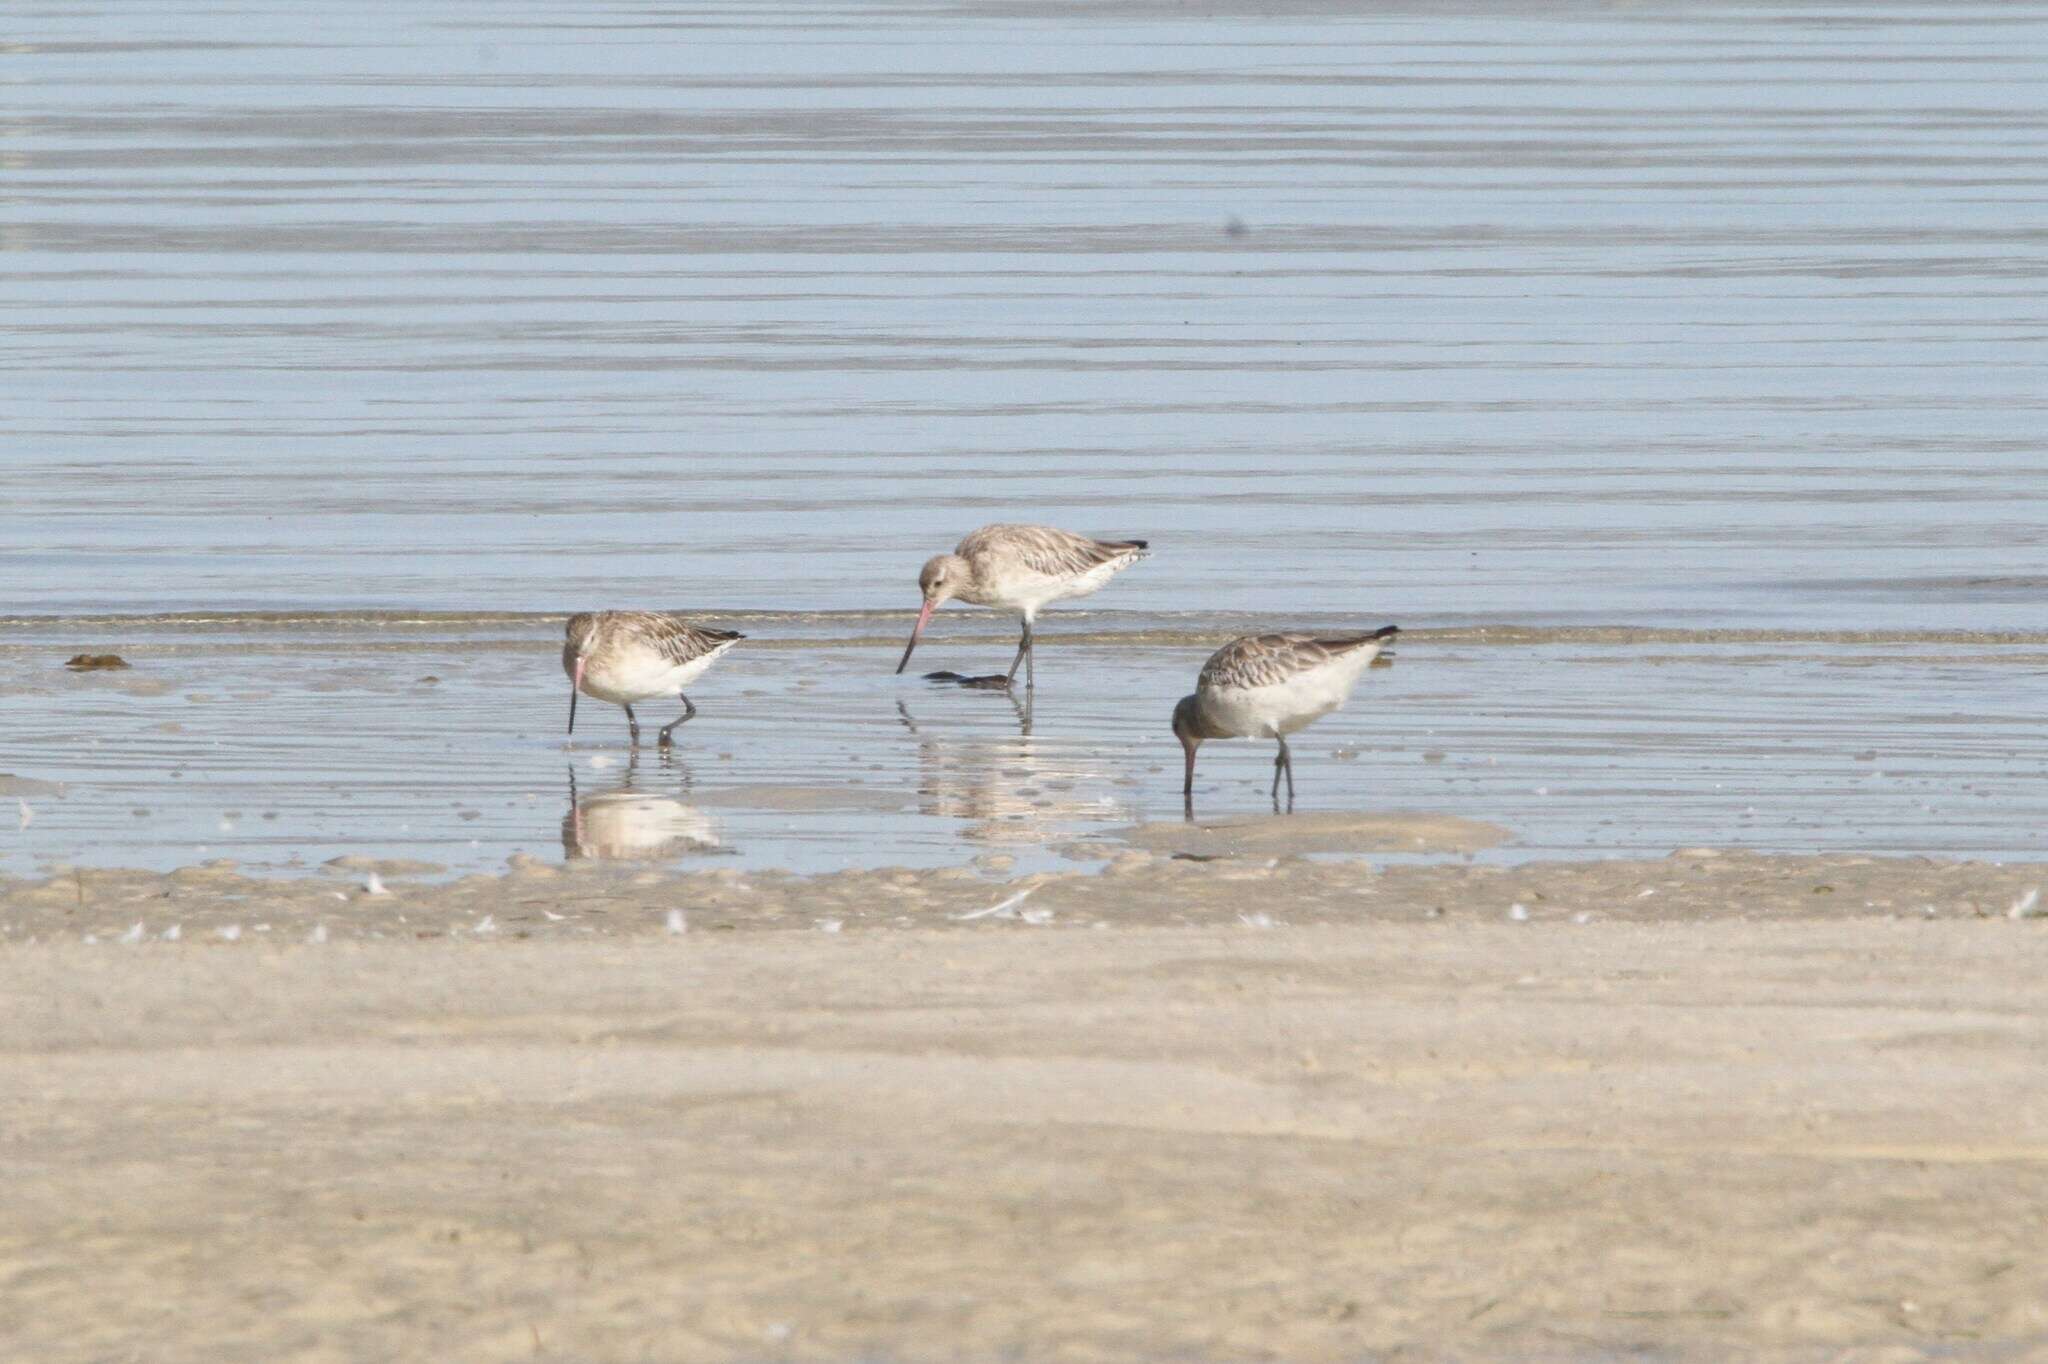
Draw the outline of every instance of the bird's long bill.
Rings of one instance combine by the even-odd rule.
[[[895,672],[900,675],[906,667],[913,652],[937,605],[936,601],[927,599],[921,610],[914,628],[898,666]]]
[[[571,704],[569,709],[568,728],[567,732],[573,736],[573,732],[578,698],[584,673],[585,660],[578,658],[572,682]]]
[[[1185,763],[1184,790],[1184,797],[1191,799],[1196,759],[1197,745],[1192,743],[1184,743]]]

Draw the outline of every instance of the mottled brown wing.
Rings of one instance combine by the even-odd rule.
[[[1250,689],[1281,684],[1331,655],[1309,636],[1277,633],[1242,637],[1220,648],[1204,665],[1197,683],[1203,689]]]
[[[653,612],[618,612],[616,617],[621,625],[651,643],[666,657],[677,664],[688,663],[714,650],[723,644],[744,638],[740,633],[697,626],[678,615]]]
[[[1342,655],[1391,636],[1392,629],[1354,636],[1318,637],[1301,634],[1279,633],[1242,637],[1219,649],[1204,665],[1197,684],[1204,688],[1255,688],[1282,684]]]
[[[1052,527],[1015,524],[995,524],[974,531],[961,541],[954,552],[965,559],[992,552],[1004,554],[1034,572],[1053,578],[1075,577],[1147,547],[1144,541],[1104,542]]]

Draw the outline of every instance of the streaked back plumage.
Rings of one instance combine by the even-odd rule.
[[[1277,633],[1238,638],[1217,651],[1202,667],[1195,694],[1198,733],[1206,738],[1283,736],[1342,706],[1359,679],[1397,629],[1391,626],[1375,632],[1341,636]]]
[[[584,693],[616,704],[675,693],[701,675],[717,658],[744,638],[740,633],[695,625],[681,615],[663,612],[609,610],[572,615],[566,626],[562,662],[565,673],[574,678],[579,660],[584,664]]]
[[[1080,578],[1108,565],[1135,562],[1147,548],[1148,541],[1100,541],[1054,527],[1024,524],[998,523],[979,528],[962,539],[953,552],[974,565],[977,561],[1004,562],[1047,578],[1063,579]]]
[[[1238,638],[1220,649],[1205,662],[1198,679],[1198,689],[1236,688],[1245,689],[1282,685],[1316,669],[1369,648],[1364,661],[1368,664],[1397,628],[1389,626],[1373,633],[1347,636],[1317,636],[1289,633],[1273,633]]]
[[[947,564],[964,566],[963,581],[948,584],[949,594],[972,604],[1017,611],[1030,621],[1042,607],[1059,600],[1091,595],[1120,572],[1146,556],[1148,541],[1100,541],[1055,527],[1001,523],[983,527],[962,538],[952,556],[941,556]]]
[[[687,664],[744,638],[739,632],[713,629],[696,625],[677,613],[627,610],[608,610],[576,614],[567,621],[564,665],[573,670],[573,659],[580,653],[593,657],[603,653],[626,648],[648,648],[675,665]]]
[[[1237,638],[1212,654],[1199,673],[1196,691],[1180,699],[1173,712],[1172,730],[1185,752],[1184,790],[1189,818],[1193,818],[1193,793],[1197,750],[1204,740],[1241,737],[1277,739],[1272,792],[1277,809],[1281,780],[1286,779],[1290,811],[1294,796],[1293,764],[1286,737],[1345,704],[1355,684],[1399,628],[1391,625],[1367,633],[1333,636],[1298,633],[1273,633]]]

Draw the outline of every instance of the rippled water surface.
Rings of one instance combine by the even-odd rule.
[[[116,635],[131,670],[73,674],[54,664],[71,644],[31,626],[0,651],[0,712],[15,778],[0,781],[0,871],[27,873],[60,863],[174,866],[219,856],[287,872],[344,856],[404,857],[455,869],[500,867],[509,855],[819,869],[980,861],[989,872],[1035,869],[1113,851],[1122,827],[1181,817],[1180,756],[1167,716],[1214,641],[1171,627],[1046,635],[1032,700],[892,676],[900,618],[738,618],[751,637],[690,691],[700,710],[672,754],[631,750],[618,708],[585,701],[571,742],[554,623],[156,627]],[[1441,812],[1499,823],[1514,836],[1493,858],[1659,854],[1686,844],[2036,857],[2048,855],[2048,781],[2038,729],[2048,636],[2015,642],[1613,636],[1550,630],[1498,639],[1476,629],[1403,638],[1393,667],[1368,673],[1352,706],[1295,738],[1300,809]],[[1269,812],[1270,744],[1205,745],[1195,802],[1204,819]],[[1013,642],[962,613],[936,627],[924,650],[932,665],[979,672],[1005,665]],[[675,708],[644,704],[643,728],[672,718]]]
[[[1249,621],[1781,628],[1810,641],[1778,650],[1692,645],[1413,643],[1363,707],[1316,730],[1316,797],[1501,818],[1540,851],[1699,841],[2027,852],[2040,826],[2039,672],[2026,641],[1958,653],[1939,632],[2036,629],[2047,590],[2048,7],[2026,4],[1485,5],[920,3],[750,5],[438,3],[44,4],[9,13],[0,66],[0,559],[2,772],[65,785],[0,852],[8,870],[52,859],[188,861],[194,848],[276,862],[372,844],[485,863],[513,848],[672,834],[680,855],[932,861],[1029,825],[1034,856],[1071,831],[1165,813],[1176,751],[1157,722],[1212,642]],[[868,655],[905,623],[798,617],[912,606],[917,562],[999,517],[1153,539],[1156,557],[1115,584],[1042,682],[1028,740],[998,697],[905,690]],[[246,621],[195,634],[86,618],[173,612],[553,613],[602,603],[746,612],[762,642],[707,681],[684,770],[641,761],[630,793],[575,819],[569,803],[626,783],[612,753],[559,746],[551,630],[525,615],[417,629]],[[108,644],[138,652],[132,673],[73,679],[51,653]],[[1250,750],[1215,765],[1233,800],[1259,793],[1263,759]],[[1825,630],[1935,631],[1889,649],[1814,643]],[[763,786],[861,790],[803,811]]]

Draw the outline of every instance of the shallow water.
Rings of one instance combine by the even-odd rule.
[[[1174,4],[336,5],[54,4],[10,16],[0,134],[0,573],[1,769],[23,780],[26,826],[0,835],[0,870],[230,856],[273,867],[369,851],[460,866],[652,843],[667,856],[814,867],[1009,854],[1032,866],[1072,839],[1178,812],[1164,715],[1209,646],[1243,629],[1316,620],[1411,627],[1401,663],[1301,746],[1305,804],[1438,811],[1505,823],[1521,840],[1496,856],[1659,850],[1681,842],[2032,855],[2039,841],[2039,640],[1978,644],[1957,633],[2040,626],[2048,357],[2048,7],[2029,5],[1254,6],[1190,15]],[[1153,539],[1154,558],[1058,621],[1028,739],[1006,700],[888,678],[920,559],[998,517]],[[620,725],[599,706],[565,753],[550,614],[603,604],[735,611],[760,639],[708,678],[676,764],[645,754],[626,794]],[[1260,807],[1267,759],[1247,745],[1204,757],[1204,810]],[[54,664],[105,647],[133,653],[133,673],[72,678]],[[980,631],[970,671],[1006,661],[999,629],[956,618],[952,638]],[[1658,627],[1664,636],[1572,633],[1580,625]]]
[[[554,620],[407,626],[223,623],[95,635],[135,663],[129,671],[73,674],[59,666],[72,644],[22,625],[0,649],[0,725],[10,737],[0,816],[0,872],[23,874],[65,863],[170,867],[223,856],[262,870],[315,869],[329,857],[411,858],[455,871],[501,867],[511,854],[820,870],[978,861],[995,875],[1110,855],[1123,827],[1180,817],[1180,750],[1166,728],[1170,708],[1215,640],[1165,622],[1082,616],[1045,638],[1028,717],[1019,698],[891,675],[902,618],[737,618],[751,638],[691,690],[700,709],[669,756],[652,747],[651,727],[674,713],[641,707],[649,745],[634,759],[618,708],[586,702],[570,741]],[[1369,673],[1351,706],[1295,739],[1300,811],[1421,811],[1499,823],[1514,836],[1485,859],[1658,854],[1683,845],[2040,857],[2048,846],[2048,790],[2038,743],[2038,694],[2048,670],[2048,639],[1876,641],[1508,632],[1467,630],[1403,638],[1393,667]],[[1269,812],[1270,748],[1247,742],[1204,746],[1196,810],[1205,819]],[[1012,642],[982,615],[944,614],[926,644],[930,665],[979,672],[1006,664]]]

